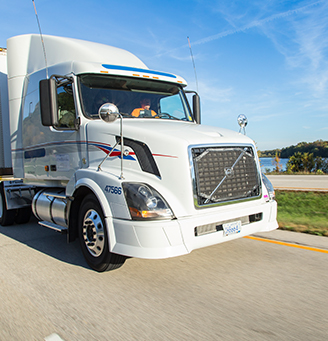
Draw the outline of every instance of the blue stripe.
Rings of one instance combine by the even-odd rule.
[[[177,78],[175,75],[167,73],[149,70],[145,69],[130,67],[115,65],[102,64],[103,67],[108,69],[126,71],[138,72],[156,75],[169,77],[172,78]]]

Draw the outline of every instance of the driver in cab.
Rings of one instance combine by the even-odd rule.
[[[131,115],[135,117],[150,117],[155,116],[157,115],[155,111],[151,110],[150,111],[151,102],[149,98],[142,98],[140,102],[141,107],[139,108],[134,109]]]

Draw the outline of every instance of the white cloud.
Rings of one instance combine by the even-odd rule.
[[[199,93],[201,94],[202,100],[214,102],[218,102],[222,103],[226,102],[230,102],[233,95],[233,89],[232,87],[224,88],[220,88],[212,84],[208,81],[204,82],[200,81],[202,82],[198,82]]]
[[[262,30],[273,43],[278,51],[285,57],[286,64],[290,70],[297,69],[300,71],[295,82],[302,83],[308,86],[313,96],[318,97],[322,97],[328,89],[328,64],[327,60],[328,54],[328,3],[323,1],[318,1],[298,9],[293,16],[289,16],[281,26],[274,23],[263,26]]]

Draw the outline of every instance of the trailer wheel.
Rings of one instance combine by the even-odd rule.
[[[93,269],[99,272],[107,271],[116,269],[120,267],[124,264],[126,257],[109,252],[109,246],[107,233],[104,216],[103,212],[98,201],[93,194],[89,194],[83,199],[79,213],[79,236],[82,252],[89,266]]]
[[[25,207],[17,209],[17,212],[15,218],[15,222],[18,224],[24,224],[29,222],[32,211],[31,207]]]
[[[1,182],[0,187],[0,223],[2,226],[6,226],[11,225],[13,224],[15,220],[15,216],[16,212],[15,210],[8,210],[6,206],[5,199],[3,184]]]

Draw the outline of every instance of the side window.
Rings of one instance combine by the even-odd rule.
[[[185,112],[185,108],[184,108],[180,97],[179,94],[178,94],[170,96],[164,97],[160,99],[160,112],[163,114],[167,113],[168,114],[173,117],[177,119],[185,119],[186,115]]]
[[[75,123],[76,114],[72,87],[72,83],[68,82],[62,84],[57,87],[57,94],[58,116],[58,125],[56,125],[56,128],[61,129],[74,129]]]

